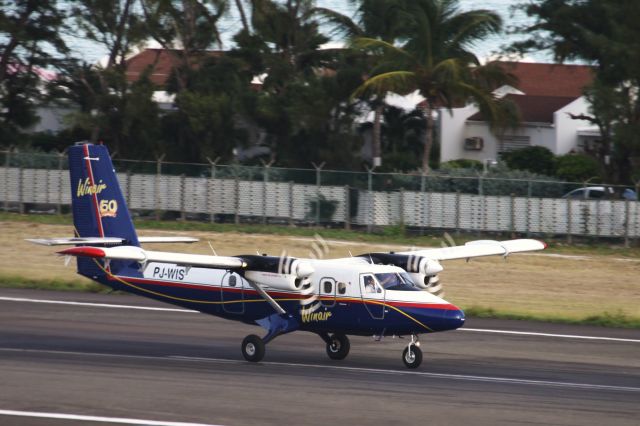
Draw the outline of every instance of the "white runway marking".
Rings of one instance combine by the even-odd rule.
[[[53,304],[79,306],[137,310],[175,312],[180,313],[198,313],[198,311],[175,308],[147,307],[141,306],[84,302],[79,302],[22,298],[0,297],[0,301],[28,302],[33,303]],[[515,335],[545,337],[571,339],[593,340],[635,343],[640,343],[640,339],[617,338],[611,337],[558,334],[535,332],[530,332],[503,330],[482,329],[470,328],[462,328],[455,331],[479,332],[484,333]]]
[[[128,309],[152,311],[180,312],[185,313],[197,313],[198,311],[189,310],[177,308],[146,307],[142,306],[128,305],[110,304],[87,302],[60,301],[56,300],[47,300],[23,298],[0,297],[0,301],[8,301],[25,302],[49,304],[54,304],[78,306],[99,307],[121,309]]]
[[[574,339],[597,340],[612,341],[623,342],[640,343],[640,339],[615,338],[611,337],[590,336],[576,335],[558,334],[535,332],[512,331],[506,330],[479,329],[471,328],[461,328],[456,330],[457,331],[479,332],[487,333],[530,336],[549,337],[557,338]]]
[[[166,426],[216,426],[210,424],[160,421],[113,417],[80,415],[43,412],[20,411],[14,410],[0,410],[0,416],[14,416],[40,418],[52,419],[69,420],[92,422],[113,423],[133,425]]]
[[[556,387],[589,390],[635,392],[640,392],[640,387],[635,387],[552,381],[483,376],[425,372],[405,370],[397,370],[313,364],[278,362],[260,362],[259,365],[282,367],[307,368],[374,374],[397,375],[407,375],[465,381],[514,384],[519,385]],[[173,361],[204,362],[220,364],[250,364],[245,361],[213,358],[178,356],[157,356],[127,355],[100,353],[65,351],[7,348],[0,348],[0,352],[12,352],[52,354],[116,358]]]

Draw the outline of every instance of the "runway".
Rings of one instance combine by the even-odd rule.
[[[468,319],[465,330],[422,336],[424,363],[417,371],[406,370],[399,357],[407,341],[389,338],[377,343],[369,338],[352,337],[350,357],[340,362],[328,360],[320,337],[306,333],[294,333],[279,337],[268,345],[264,362],[255,365],[242,360],[239,343],[246,334],[263,334],[259,328],[181,310],[133,296],[0,289],[0,425],[156,424],[179,422],[222,425],[275,424],[448,424],[486,424],[637,425],[640,418],[640,331],[524,322]]]

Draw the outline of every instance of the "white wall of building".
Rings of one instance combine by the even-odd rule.
[[[568,153],[573,149],[577,150],[579,141],[579,130],[585,128],[592,126],[592,124],[584,120],[575,120],[570,117],[569,113],[577,115],[582,114],[589,114],[589,104],[584,97],[580,97],[554,113],[554,118],[556,130],[556,147],[552,151],[557,155],[563,155]]]
[[[471,105],[463,108],[456,108],[449,111],[440,108],[439,113],[441,152],[441,162],[463,158],[469,158],[464,154],[469,151],[464,151],[464,140],[466,137],[466,128],[465,124],[468,118],[475,114],[478,110],[475,106]]]

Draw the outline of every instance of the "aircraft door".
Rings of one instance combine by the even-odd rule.
[[[360,279],[361,296],[365,306],[371,316],[375,319],[383,319],[385,311],[385,291],[372,274],[361,274]]]
[[[336,283],[335,279],[326,277],[320,280],[320,288],[321,302],[323,306],[327,308],[331,308],[335,305],[336,301]]]
[[[241,276],[231,272],[227,272],[222,279],[221,294],[221,299],[224,312],[236,314],[240,314],[244,313],[244,290]]]

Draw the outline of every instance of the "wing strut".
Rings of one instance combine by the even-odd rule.
[[[259,284],[245,278],[249,285],[261,295],[276,311],[278,313],[282,315],[286,314],[286,311],[268,294],[265,290],[261,288]]]

